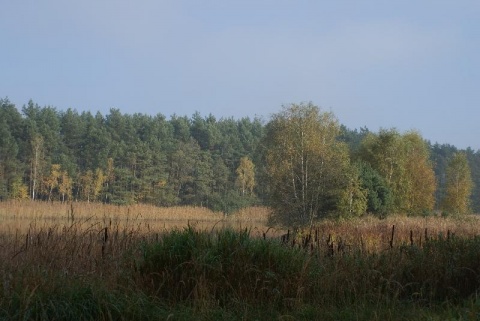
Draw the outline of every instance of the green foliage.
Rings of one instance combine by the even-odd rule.
[[[99,285],[85,285],[68,282],[68,286],[56,284],[56,291],[40,289],[28,289],[24,292],[16,292],[6,301],[0,301],[0,320],[6,320],[91,320],[150,320],[167,319],[171,312],[165,306],[141,293],[108,290]],[[51,279],[50,282],[59,282],[59,279]]]
[[[12,189],[15,183],[21,180],[22,168],[21,162],[19,160],[20,152],[19,143],[21,142],[16,139],[15,134],[18,134],[21,129],[21,119],[18,113],[12,104],[6,99],[0,99],[0,200],[4,200],[7,199],[17,192]]]
[[[345,218],[349,218],[362,215],[367,213],[368,207],[368,190],[363,186],[359,171],[356,166],[352,166],[349,172],[348,177],[348,181],[347,185],[344,190],[339,203],[339,215]]]
[[[236,170],[237,177],[236,184],[240,189],[242,196],[245,196],[245,194],[253,195],[253,190],[255,186],[255,167],[252,161],[247,157],[242,157],[240,160],[240,164]]]
[[[168,120],[162,115],[151,116],[139,114],[127,115],[114,108],[105,116],[99,113],[81,112],[70,109],[62,113],[51,107],[41,107],[31,101],[19,111],[5,98],[0,103],[0,199],[24,197],[24,186],[31,198],[46,200],[80,200],[99,201],[117,204],[148,203],[159,205],[191,205],[221,208],[228,212],[245,204],[258,203],[256,197],[249,195],[242,199],[235,197],[237,170],[242,156],[259,160],[257,148],[263,134],[263,124],[257,119],[216,119],[211,115],[204,118],[197,112],[192,118],[173,116]],[[52,176],[51,167],[55,164],[61,167],[61,179]]]
[[[402,135],[395,129],[386,130],[382,129],[378,134],[371,133],[365,136],[358,154],[359,159],[367,163],[381,175],[391,192],[393,202],[392,210],[403,212],[409,214],[420,214],[426,210],[433,210],[435,203],[434,194],[436,189],[435,174],[433,170],[433,166],[430,161],[430,151],[427,144],[417,132],[408,132]]]
[[[390,188],[387,185],[383,177],[366,162],[359,162],[357,164],[362,187],[367,191],[367,212],[380,216],[385,216],[392,210],[393,200]]]
[[[16,200],[27,199],[29,198],[28,191],[28,186],[27,186],[22,182],[20,177],[16,177],[11,184],[11,187],[9,197]]]
[[[344,125],[341,125],[340,130],[339,140],[346,143],[352,156],[357,155],[360,149],[363,139],[370,133],[369,128],[365,127],[358,129],[353,130],[348,128]]]
[[[198,112],[190,117],[174,115],[168,119],[164,115],[123,114],[117,109],[112,109],[106,114],[76,111],[72,108],[62,112],[51,106],[42,107],[31,101],[18,110],[7,98],[0,100],[0,200],[25,197],[25,187],[29,198],[62,201],[87,199],[118,204],[147,203],[161,206],[180,205],[206,206],[228,212],[245,204],[260,203],[278,206],[279,219],[282,211],[285,224],[301,224],[336,213],[352,213],[349,198],[356,183],[348,174],[351,161],[363,160],[371,165],[384,181],[367,183],[360,177],[360,187],[367,190],[368,211],[382,215],[396,210],[416,215],[433,211],[435,200],[439,210],[447,192],[447,167],[449,160],[459,149],[449,145],[427,145],[417,132],[401,134],[394,130],[384,130],[374,133],[365,128],[351,130],[339,124],[333,114],[320,112],[316,106],[309,104],[287,106],[266,124],[258,118],[217,119],[212,115],[203,118]],[[467,149],[465,153],[471,170],[472,190],[470,197],[471,211],[480,208],[480,152]],[[96,184],[86,197],[83,178],[89,170],[95,175],[99,170],[109,177],[103,184]],[[63,186],[48,185],[53,164],[60,164]],[[237,171],[241,166],[243,157],[248,157],[254,168],[253,174],[240,179]],[[318,187],[317,191],[303,194],[304,186]],[[286,180],[289,165],[296,179]],[[386,191],[377,185],[387,184],[390,195],[382,196]],[[283,172],[284,181],[272,180],[273,170],[278,179]],[[355,206],[357,214],[362,212],[362,206]],[[317,123],[305,121],[317,117]],[[284,117],[290,117],[287,122],[281,122]]]
[[[457,214],[467,214],[470,210],[470,199],[473,185],[471,177],[471,172],[466,155],[462,153],[458,153],[453,155],[453,156],[449,162],[446,171],[446,194],[443,203],[443,210]]]
[[[199,232],[191,228],[181,231],[174,231],[164,236],[161,243],[145,245],[144,252],[144,261],[140,268],[144,284],[148,292],[168,302],[184,302],[192,299],[209,303],[217,302],[222,306],[229,306],[240,300],[248,305],[269,306],[280,308],[285,299],[297,296],[298,291],[310,282],[309,274],[302,275],[308,266],[306,253],[299,251],[293,251],[276,243],[250,238],[248,231],[236,232],[229,230],[222,231],[217,234],[211,234]]]
[[[242,195],[236,191],[229,191],[224,194],[214,193],[209,196],[206,205],[207,207],[216,212],[222,212],[228,215],[237,211],[243,208],[251,206],[258,205],[258,200],[255,196],[247,195]]]
[[[348,184],[348,176],[349,160],[347,147],[337,139],[340,130],[339,125],[333,114],[321,112],[319,108],[310,103],[305,104],[285,106],[282,112],[276,114],[268,125],[265,143],[266,147],[266,163],[268,170],[270,193],[270,204],[274,211],[274,216],[279,223],[289,226],[295,226],[311,224],[314,219],[322,218],[337,211],[343,191]]]
[[[471,171],[471,176],[473,185],[470,200],[471,210],[475,213],[480,213],[480,198],[476,196],[480,195],[480,151],[475,151],[470,148],[461,151],[454,146],[447,144],[439,144],[437,143],[430,146],[431,150],[431,158],[434,165],[435,174],[438,187],[435,195],[436,199],[437,207],[441,208],[442,203],[446,196],[447,182],[446,178],[447,176],[447,169],[449,161],[452,159],[453,155],[459,152],[462,152],[466,154]]]

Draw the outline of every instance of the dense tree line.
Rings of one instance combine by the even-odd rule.
[[[217,120],[214,116],[202,117],[197,113],[190,118],[174,115],[168,120],[161,114],[151,116],[140,114],[127,115],[114,108],[105,116],[88,112],[79,113],[75,110],[59,111],[51,107],[41,107],[31,101],[20,110],[4,98],[0,103],[0,199],[21,198],[68,201],[73,200],[98,201],[117,204],[148,203],[162,206],[181,205],[207,206],[216,210],[228,212],[238,207],[261,202],[256,193],[261,192],[262,186],[255,183],[253,160],[259,159],[257,150],[265,128],[260,120],[245,118],[238,120],[232,118]]]
[[[196,113],[190,117],[174,115],[167,119],[164,115],[124,114],[113,108],[107,115],[73,110],[60,111],[52,107],[41,107],[30,101],[19,110],[6,98],[0,100],[0,200],[19,199],[103,202],[117,204],[148,203],[160,206],[187,205],[206,206],[215,210],[227,212],[252,204],[268,204],[287,214],[283,216],[283,223],[302,224],[333,213],[345,215],[358,215],[368,212],[384,215],[393,212],[424,214],[437,208],[450,212],[480,211],[480,152],[469,149],[461,151],[450,145],[430,144],[416,132],[400,133],[394,129],[372,133],[366,128],[351,130],[340,124],[333,114],[323,112],[313,104],[287,105],[267,123],[257,118],[216,118],[212,115],[204,116]],[[453,189],[454,184],[463,184],[464,189]],[[454,202],[460,197],[466,197],[467,202]],[[462,182],[459,170],[467,177]]]

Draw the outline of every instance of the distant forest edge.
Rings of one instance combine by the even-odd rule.
[[[310,103],[286,106],[268,121],[257,118],[216,118],[212,115],[204,116],[197,112],[190,117],[174,115],[167,119],[164,115],[124,114],[114,108],[106,115],[71,109],[61,111],[49,106],[42,107],[30,101],[19,110],[6,98],[0,100],[0,200],[21,199],[103,202],[113,204],[145,203],[160,206],[193,205],[229,213],[248,205],[265,205],[281,207],[292,215],[307,215],[301,223],[333,213],[351,215],[368,212],[385,216],[394,211],[412,214],[427,214],[434,211],[455,212],[451,192],[453,178],[463,174],[468,175],[465,187],[457,181],[456,190],[466,187],[468,200],[461,211],[480,212],[480,152],[471,149],[461,150],[451,145],[426,142],[417,132],[400,133],[394,129],[381,130],[375,133],[366,128],[350,129],[340,124],[333,114],[324,112]],[[463,157],[469,167],[461,169]]]

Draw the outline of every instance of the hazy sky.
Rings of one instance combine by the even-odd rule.
[[[191,116],[196,110],[205,116],[211,113],[218,118],[229,117],[259,116],[267,120],[285,104],[309,101],[336,115],[340,122],[351,128],[367,127],[372,130],[395,127],[401,131],[417,128],[425,138],[434,142],[454,144],[458,147],[480,149],[480,0],[441,1],[385,0],[341,1],[246,0],[232,1],[88,0],[76,1],[54,0],[4,0],[0,12],[0,98],[7,97],[20,108],[30,99],[42,106],[49,105],[61,110],[72,108],[107,114],[112,107],[119,108],[123,113],[174,114]]]

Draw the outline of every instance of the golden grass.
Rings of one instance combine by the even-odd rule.
[[[278,227],[268,228],[268,219],[272,212],[266,207],[251,207],[243,209],[229,216],[200,207],[171,207],[165,208],[142,204],[127,206],[119,206],[97,203],[77,202],[71,203],[19,201],[0,202],[0,234],[20,235],[31,234],[53,228],[62,229],[74,227],[79,230],[95,230],[96,234],[106,227],[111,231],[127,231],[140,235],[160,233],[176,228],[183,228],[189,225],[202,230],[218,229],[227,227],[237,229],[249,229],[253,237],[279,238],[286,230]],[[370,252],[376,252],[388,249],[391,245],[422,245],[426,239],[454,236],[469,237],[480,235],[480,216],[473,215],[457,218],[444,218],[436,216],[423,217],[409,217],[397,215],[381,219],[369,216],[346,221],[326,220],[318,222],[311,232],[316,234],[317,245],[323,246],[328,242],[335,245],[342,244],[349,248],[361,248]],[[306,230],[297,235],[297,244],[301,237],[307,235],[311,230]],[[394,225],[393,237],[391,232]]]
[[[228,216],[202,207],[158,207],[150,205],[139,204],[127,206],[120,206],[97,203],[77,202],[70,203],[50,202],[15,201],[0,202],[0,232],[24,232],[35,226],[45,228],[49,226],[68,226],[76,222],[87,222],[92,225],[107,226],[117,225],[121,227],[130,227],[134,226],[136,230],[140,230],[144,232],[168,230],[174,228],[179,228],[193,225],[199,228],[227,227],[252,228],[259,226],[265,227],[270,213],[267,207],[255,207],[247,208]]]
[[[139,265],[145,258],[145,244],[162,240],[162,233],[176,226],[168,224],[189,224],[208,231],[227,226],[244,229],[249,227],[251,236],[258,237],[278,238],[281,229],[271,229],[266,226],[270,212],[268,208],[260,207],[247,208],[227,217],[205,209],[188,207],[164,208],[142,205],[124,207],[87,203],[73,203],[74,220],[71,219],[72,204],[11,201],[0,203],[0,299],[5,298],[3,303],[8,306],[11,297],[19,297],[21,302],[20,308],[27,310],[36,291],[43,293],[43,303],[50,303],[49,295],[81,283],[93,289],[99,284],[111,293],[126,289],[144,291],[145,275],[141,275]],[[403,277],[394,267],[401,263],[397,259],[407,257],[400,255],[403,251],[389,251],[393,225],[395,229],[393,244],[395,248],[403,245],[410,246],[412,239],[416,246],[424,242],[426,238],[445,238],[454,234],[459,237],[470,237],[480,234],[480,221],[476,215],[457,219],[436,217],[416,218],[401,216],[393,216],[383,220],[373,217],[366,217],[347,221],[327,220],[320,222],[313,228],[299,233],[298,240],[309,233],[317,233],[319,245],[308,258],[302,271],[307,271],[316,256],[326,272],[311,280],[306,280],[308,273],[304,272],[282,279],[294,281],[289,286],[295,287],[291,301],[292,306],[306,299],[305,285],[323,291],[311,293],[326,293],[325,297],[313,298],[312,302],[319,306],[333,302],[341,307],[353,298],[375,302],[377,287],[380,294],[382,282],[375,282],[375,275],[383,275],[396,292],[395,277]],[[378,260],[372,255],[375,264],[359,265],[351,260],[345,259],[337,248],[341,244],[348,249],[376,252],[393,253],[384,260]],[[211,294],[199,292],[209,287],[205,282],[205,274],[200,274],[196,291],[198,306],[204,309],[202,298],[209,298]],[[250,270],[242,268],[238,275],[234,274],[227,281],[250,274],[243,272],[256,273],[258,269],[254,260]],[[274,268],[296,257],[298,251],[286,252],[279,245],[280,253],[287,254]],[[324,257],[329,254],[327,241],[335,245],[335,252],[330,261]],[[438,276],[443,270],[443,264],[426,269],[429,274],[435,270]],[[253,298],[249,294],[252,287],[247,285],[244,297]],[[185,266],[203,263],[190,260]],[[238,258],[232,262],[232,266],[241,265]],[[268,286],[270,273],[263,275]],[[266,255],[265,263],[276,257]],[[365,288],[362,282],[367,286],[373,285],[372,289]],[[361,273],[365,267],[369,269],[366,273]],[[408,283],[397,283],[401,286]],[[360,304],[359,309],[365,308]]]
[[[198,207],[179,207],[163,208],[146,205],[118,206],[81,202],[68,204],[24,201],[0,202],[0,272],[0,289],[6,293],[12,288],[28,286],[18,283],[23,269],[35,267],[38,271],[28,271],[30,282],[39,275],[30,286],[48,287],[49,273],[62,272],[66,278],[87,278],[91,276],[101,277],[106,283],[117,284],[118,270],[131,268],[121,266],[126,252],[132,252],[133,258],[141,256],[141,242],[161,239],[161,234],[173,229],[191,226],[197,229],[210,231],[226,227],[241,228],[248,228],[258,235],[265,230],[269,212],[268,208],[258,207],[246,209],[228,216]]]
[[[480,217],[476,215],[471,215],[455,218],[445,218],[437,216],[419,217],[410,217],[399,215],[392,215],[383,220],[372,216],[368,216],[345,221],[329,220],[318,222],[316,226],[311,230],[305,230],[300,233],[300,236],[304,236],[310,233],[317,235],[317,243],[323,247],[328,241],[336,247],[340,244],[346,249],[361,249],[367,252],[379,252],[387,249],[393,246],[395,247],[407,245],[421,246],[429,239],[434,239],[454,237],[462,237],[469,238],[480,235]]]
[[[100,277],[105,284],[115,286],[123,276],[119,271],[130,271],[142,257],[142,243],[161,239],[163,233],[174,228],[182,228],[189,225],[202,230],[211,231],[225,227],[250,230],[251,237],[280,239],[281,229],[267,227],[269,208],[255,207],[244,209],[228,217],[205,209],[188,207],[160,208],[144,205],[126,206],[122,207],[88,203],[73,203],[74,220],[71,219],[72,204],[9,201],[0,203],[0,288],[6,295],[16,288],[26,289],[27,294],[38,286],[45,288],[51,287],[49,280],[57,278],[59,272],[64,279],[93,280]],[[341,255],[342,251],[357,250],[367,253],[377,253],[388,250],[391,246],[393,225],[395,226],[393,247],[416,245],[421,247],[426,238],[469,237],[480,235],[480,221],[478,216],[469,216],[462,218],[418,217],[393,216],[383,220],[373,217],[366,217],[347,221],[327,220],[320,222],[311,230],[306,230],[297,234],[295,246],[300,246],[302,238],[310,232],[316,236],[307,248],[317,255],[330,255],[329,246],[333,245],[335,255]],[[28,278],[22,277],[23,273],[28,273]],[[131,259],[124,260],[127,253]]]
[[[127,206],[120,206],[98,203],[76,202],[71,203],[49,202],[15,201],[0,202],[0,216],[12,215],[17,218],[42,219],[66,219],[71,217],[72,211],[75,218],[82,219],[89,218],[93,216],[97,218],[130,219],[134,218],[145,219],[182,220],[186,219],[209,220],[217,220],[222,218],[224,214],[212,212],[208,209],[200,207],[171,207],[165,208],[149,205],[139,204]]]

